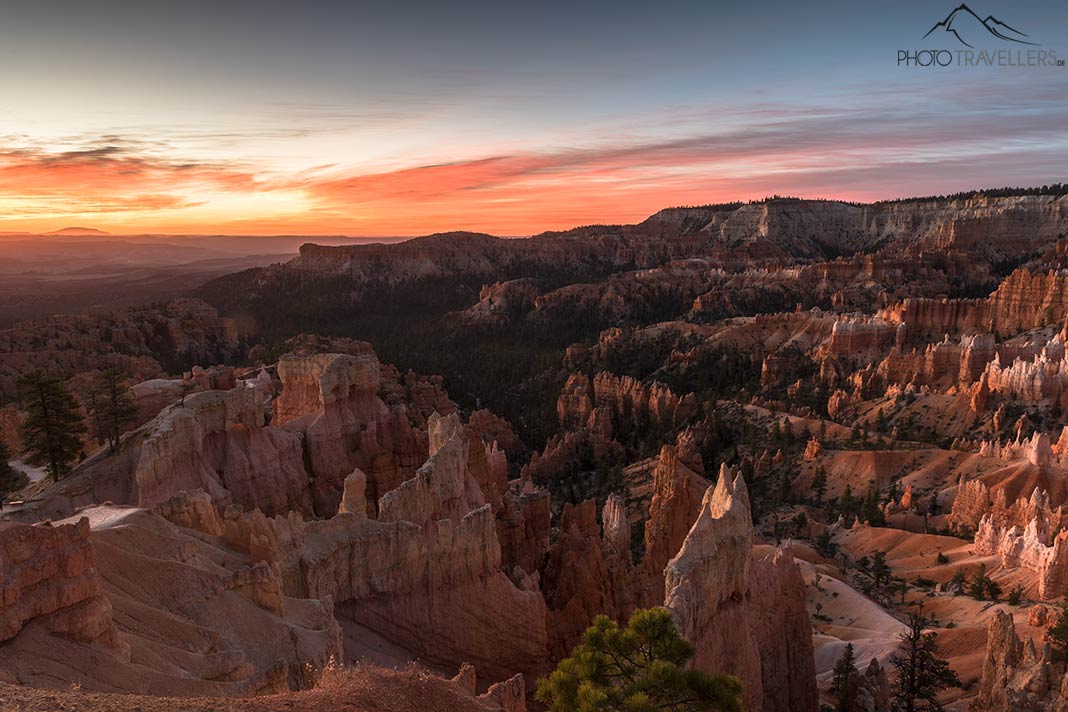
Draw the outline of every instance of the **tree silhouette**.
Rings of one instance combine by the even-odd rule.
[[[836,662],[833,669],[833,676],[830,690],[835,699],[835,711],[840,712],[849,712],[852,708],[858,687],[859,679],[859,672],[856,666],[856,659],[852,643],[848,643],[843,653]]]
[[[78,458],[82,450],[81,436],[86,430],[77,402],[63,381],[35,370],[20,379],[27,417],[20,429],[22,440],[32,462],[43,464],[56,482],[69,473],[71,463]]]
[[[898,649],[890,658],[890,664],[895,668],[897,675],[894,686],[894,711],[899,712],[919,712],[938,711],[943,709],[937,700],[937,695],[945,689],[962,686],[958,676],[938,653],[935,632],[924,632],[929,621],[921,614],[910,614],[907,630],[901,634]]]
[[[136,421],[137,409],[134,399],[121,371],[114,368],[107,368],[97,373],[93,383],[85,394],[84,399],[93,424],[96,438],[102,442],[106,442],[112,454],[117,451],[123,428]]]

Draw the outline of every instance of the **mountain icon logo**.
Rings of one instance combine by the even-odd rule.
[[[1004,41],[1035,46],[1039,45],[1031,40],[1028,35],[1008,25],[992,15],[982,18],[963,2],[950,12],[943,20],[936,23],[923,37],[926,38],[939,30],[952,34],[961,44],[974,49],[974,42],[989,35]]]

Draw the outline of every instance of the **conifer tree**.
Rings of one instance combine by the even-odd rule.
[[[43,464],[55,482],[70,473],[70,465],[79,457],[82,450],[81,435],[87,431],[76,400],[62,380],[46,375],[40,371],[35,371],[19,379],[26,412],[26,418],[20,429],[21,438],[32,462]]]
[[[814,503],[821,504],[827,488],[827,481],[826,472],[822,466],[819,466],[814,475],[811,486],[811,490],[814,496]]]
[[[114,368],[107,368],[98,372],[91,387],[85,395],[87,409],[92,419],[96,438],[102,442],[106,442],[112,454],[118,450],[121,435],[124,427],[136,421],[137,409],[134,399],[121,371]]]
[[[896,712],[926,712],[939,711],[943,709],[936,696],[948,688],[961,686],[961,682],[946,660],[939,656],[935,632],[924,632],[928,621],[922,614],[910,614],[907,630],[901,634],[898,649],[890,658],[890,664],[897,672],[893,690],[895,699],[893,707]]]
[[[694,654],[694,646],[680,636],[672,621],[670,612],[663,608],[637,610],[623,629],[606,616],[598,616],[584,634],[583,641],[549,676],[538,681],[536,697],[552,712],[653,712],[657,710],[676,710],[680,712],[741,712],[741,683],[733,676],[708,674],[687,666]]]
[[[840,712],[849,712],[852,708],[854,700],[856,696],[859,679],[859,672],[856,666],[856,659],[852,643],[848,643],[843,653],[834,664],[832,682],[830,690],[835,700],[835,711]]]

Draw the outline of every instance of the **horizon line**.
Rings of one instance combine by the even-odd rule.
[[[661,208],[637,222],[594,222],[575,225],[569,228],[544,230],[537,232],[507,235],[490,233],[480,230],[457,228],[407,234],[354,235],[337,232],[299,232],[252,234],[211,231],[201,232],[115,232],[78,226],[67,226],[43,232],[11,231],[0,230],[0,237],[77,237],[122,238],[145,237],[161,238],[172,237],[222,237],[260,239],[283,238],[328,238],[362,240],[405,240],[444,234],[461,233],[479,234],[506,239],[522,239],[550,233],[557,233],[592,227],[618,227],[639,224],[666,210],[679,210],[749,205],[789,200],[812,202],[831,202],[852,205],[878,205],[883,203],[977,197],[986,192],[1001,191],[1017,191],[1021,194],[1065,183],[1047,183],[1040,186],[1005,186],[976,188],[947,194],[931,195],[902,195],[866,201],[834,197],[812,197],[781,195],[773,195],[756,198],[687,205],[671,205]],[[87,234],[72,233],[68,235],[58,234],[65,230],[85,230]]]

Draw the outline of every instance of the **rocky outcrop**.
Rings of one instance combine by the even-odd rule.
[[[560,521],[560,530],[546,564],[543,582],[546,600],[549,607],[550,637],[550,650],[554,658],[559,659],[568,655],[594,617],[602,613],[613,618],[618,616],[613,598],[614,589],[601,546],[601,532],[597,522],[596,502],[587,500],[578,506],[565,505]]]
[[[551,498],[547,490],[537,488],[528,480],[514,480],[508,492],[503,496],[501,509],[497,514],[497,533],[501,548],[502,564],[505,571],[514,572],[517,568],[524,574],[533,574],[540,569],[550,545],[551,523]]]
[[[182,491],[157,506],[154,511],[158,514],[179,527],[196,530],[212,536],[221,536],[224,532],[223,523],[210,496],[203,489],[189,493]]]
[[[1063,507],[1052,507],[1048,492],[1036,486],[1026,495],[1022,492],[1010,502],[1006,482],[995,483],[994,493],[981,479],[969,480],[962,477],[957,488],[957,492],[948,520],[951,527],[959,531],[975,530],[983,518],[989,516],[992,523],[1004,529],[1015,527],[1022,530],[1034,519],[1059,524],[1063,517]]]
[[[771,558],[753,558],[753,531],[747,489],[739,474],[732,481],[723,470],[716,485],[706,491],[699,514],[677,555],[665,568],[665,606],[671,610],[682,635],[695,643],[694,665],[710,672],[735,674],[742,680],[746,710],[816,710],[819,701],[815,685],[810,622],[804,603],[804,583],[788,549],[776,551]]]
[[[147,434],[140,443],[140,451],[135,470],[139,506],[153,508],[182,491],[204,490],[219,504],[235,503],[271,514],[294,510],[310,514],[312,503],[300,434],[264,426],[263,395],[255,388],[241,388],[227,391],[209,391],[188,396],[183,403],[171,407],[146,426]]]
[[[358,467],[367,475],[368,501],[373,505],[383,495],[408,479],[426,458],[425,441],[419,431],[413,429],[405,405],[389,407],[377,396],[381,382],[381,365],[369,349],[362,354],[318,354],[310,356],[283,356],[278,365],[278,373],[283,385],[282,393],[275,401],[274,423],[288,432],[302,433],[308,471],[313,478],[312,495],[315,511],[321,515],[329,515],[337,510],[345,477]]]
[[[969,709],[973,712],[1001,712],[1008,710],[1023,712],[1055,712],[1063,709],[1068,701],[1068,680],[1059,664],[1054,664],[1048,643],[1038,650],[1030,639],[1025,643],[1017,636],[1012,615],[1004,610],[997,610],[988,625],[986,650],[978,696]]]
[[[957,334],[969,332],[996,332],[1002,334],[1012,334],[1051,325],[1061,326],[1068,315],[1068,270],[1037,271],[1021,268],[1009,275],[987,299],[907,299],[880,312],[879,316],[886,321],[905,325],[904,340],[918,340],[940,334]]]
[[[998,526],[989,513],[981,521],[975,537],[975,552],[981,555],[999,555],[1003,566],[1007,568],[1023,567],[1037,574],[1037,589],[1039,597],[1046,599],[1059,598],[1068,588],[1068,531],[1061,531],[1051,538],[1048,520],[1039,516],[1032,520],[1023,531],[1014,526],[1007,529]]]
[[[522,278],[514,280],[483,285],[480,291],[478,303],[466,310],[463,314],[464,321],[470,324],[481,324],[490,325],[506,323],[532,309],[540,291],[538,283],[535,279]]]
[[[693,394],[680,397],[664,385],[656,382],[645,384],[627,376],[617,376],[603,371],[594,377],[592,390],[594,406],[608,408],[617,418],[624,418],[628,413],[635,418],[644,418],[663,427],[674,427],[685,421],[696,409],[696,400]]]
[[[674,447],[663,446],[653,474],[653,492],[644,534],[645,551],[642,563],[644,586],[641,599],[644,605],[657,605],[664,599],[663,576],[664,568],[681,547],[693,523],[702,509],[702,501],[709,482],[678,461]],[[726,476],[726,470],[721,470],[721,475]]]
[[[871,318],[845,317],[835,321],[825,350],[831,354],[856,358],[880,352],[893,345],[898,337],[899,324],[885,321],[879,317]]]
[[[471,660],[492,679],[503,680],[519,671],[536,676],[548,662],[547,608],[534,577],[519,576],[519,587],[504,573],[494,514],[467,467],[467,436],[456,414],[445,417],[430,418],[430,458],[414,477],[381,498],[377,521],[360,510],[364,480],[358,472],[346,478],[343,510],[330,519],[306,521],[293,512],[286,518],[228,512],[225,537],[257,559],[278,566],[285,593],[290,596],[334,599],[342,623],[368,629],[426,661],[454,667]]]
[[[97,643],[113,649],[120,649],[122,644],[113,622],[111,602],[103,594],[95,564],[95,552],[89,537],[89,522],[84,518],[73,524],[33,526],[0,522],[0,642],[14,638],[28,625],[38,626],[51,633],[86,643]]]

